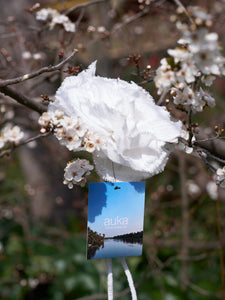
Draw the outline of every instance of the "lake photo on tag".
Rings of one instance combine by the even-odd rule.
[[[143,236],[144,207],[145,201],[145,182],[119,182],[111,183],[108,182],[104,183],[89,183],[89,190],[88,213],[87,246],[87,259],[95,259],[132,256],[139,256],[142,254]]]

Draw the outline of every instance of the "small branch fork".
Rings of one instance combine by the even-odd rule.
[[[128,18],[123,22],[121,23],[115,24],[110,33],[110,35],[112,35],[123,27],[123,26],[127,25],[132,22],[142,17],[147,14],[150,10],[150,8],[145,8],[144,10],[139,12],[132,16]]]
[[[18,102],[19,103],[41,114],[46,111],[46,108],[42,105],[30,99],[24,95],[14,89],[10,87],[4,86],[5,87],[0,87],[0,92],[12,98]]]
[[[193,148],[193,150],[195,150],[199,156],[203,161],[211,170],[214,174],[216,172],[216,168],[208,161],[208,158],[215,160],[222,164],[225,164],[225,160],[211,153],[212,151],[212,150],[210,151],[205,148],[204,147],[201,143],[202,141],[206,142],[211,141],[218,139],[222,139],[221,138],[218,134],[214,137],[202,140],[191,141],[191,142],[186,140],[181,137],[179,137],[179,141],[188,146]],[[225,148],[225,143],[224,146]]]
[[[54,66],[49,66],[41,68],[39,70],[23,75],[16,78],[4,80],[0,80],[0,88],[3,87],[23,82],[27,80],[38,76],[43,73],[57,71],[55,70],[59,70],[70,60],[71,60],[78,51],[79,50],[74,49],[70,55],[58,64]]]
[[[38,134],[38,135],[27,139],[27,140],[20,142],[22,143],[14,144],[12,148],[1,151],[0,152],[0,158],[2,158],[4,156],[10,155],[11,152],[20,146],[25,145],[40,138],[48,136],[50,133],[51,132],[47,132],[43,134]]]
[[[2,93],[12,98],[21,104],[41,114],[46,111],[46,108],[42,105],[38,103],[35,102],[16,90],[7,86],[10,85],[17,84],[38,76],[44,73],[51,72],[59,70],[70,60],[71,60],[78,51],[78,50],[74,49],[70,55],[59,63],[59,64],[53,66],[49,66],[41,68],[40,69],[30,73],[20,76],[16,78],[4,80],[0,80],[0,93]]]

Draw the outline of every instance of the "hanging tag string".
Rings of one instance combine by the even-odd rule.
[[[116,183],[116,178],[115,174],[114,163],[112,161],[112,168],[114,180]]]
[[[137,300],[137,296],[133,280],[132,275],[127,265],[126,261],[124,257],[121,257],[120,259],[125,273],[127,278],[131,293],[132,299],[133,300]],[[108,300],[114,299],[113,298],[113,282],[112,263],[112,259],[107,259],[108,271]],[[112,161],[112,168],[114,180],[116,183],[116,176],[114,167],[114,163]]]
[[[133,280],[132,275],[129,269],[125,259],[123,256],[121,259],[120,257],[121,262],[127,278],[131,293],[132,299],[133,300],[137,300],[137,296],[136,291]]]
[[[107,262],[108,272],[107,279],[108,295],[108,300],[113,300],[113,277],[112,264],[112,260],[111,258],[107,258]],[[113,161],[112,163],[112,167],[114,179],[116,181],[115,175]]]
[[[108,294],[108,300],[113,300],[113,279],[112,264],[112,260],[111,258],[107,258],[107,262],[108,272],[107,278]]]

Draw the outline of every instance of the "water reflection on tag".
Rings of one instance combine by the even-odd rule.
[[[139,256],[142,254],[143,236],[144,209],[145,199],[145,182],[119,182],[111,183],[108,182],[104,183],[89,183],[89,190],[88,212],[87,247],[87,259],[94,259],[131,256]]]

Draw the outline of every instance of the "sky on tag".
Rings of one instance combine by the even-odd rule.
[[[89,188],[88,220],[88,225],[92,230],[105,235],[106,237],[110,237],[122,234],[141,231],[143,230],[144,209],[145,195],[145,182],[117,182],[115,183],[90,183]],[[120,218],[124,218],[128,218],[128,225],[119,224],[121,223],[116,220],[124,221]],[[104,225],[104,222],[107,217],[113,225]]]

